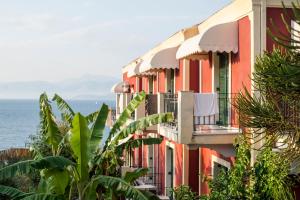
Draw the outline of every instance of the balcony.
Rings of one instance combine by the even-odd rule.
[[[173,122],[165,123],[165,125],[172,129],[177,130],[178,128],[178,96],[177,94],[173,94],[167,93],[165,94],[164,95],[164,111],[165,113],[169,112],[173,113],[174,117],[174,121]]]
[[[154,115],[152,114],[157,114],[158,111],[157,106],[157,95],[153,94],[149,94],[146,96],[145,103],[145,116]]]
[[[212,114],[204,115],[201,109],[200,114],[195,112],[199,107],[196,108],[197,104],[197,101],[204,101],[201,97],[201,95],[188,91],[181,91],[176,94],[158,94],[158,113],[169,112],[174,113],[174,121],[170,123],[159,125],[159,134],[176,142],[189,145],[191,149],[192,147],[198,148],[202,146],[224,152],[224,155],[230,155],[234,154],[233,144],[235,139],[240,132],[237,114],[232,104],[235,100],[236,94],[212,94],[217,96],[215,100],[215,105],[216,111]],[[210,102],[207,98],[205,102]],[[200,96],[200,98],[196,98],[197,95]],[[205,106],[204,104],[204,109],[208,109]]]
[[[237,94],[233,94],[219,93],[215,95],[217,95],[215,108],[209,108],[216,111],[217,112],[206,115],[195,115],[195,107],[194,110],[194,121],[193,119],[194,125],[194,134],[211,133],[216,132],[221,133],[222,131],[227,134],[228,133],[234,133],[239,131],[238,115],[237,114],[236,109],[232,106],[235,101]],[[196,100],[201,101],[201,97]],[[212,94],[203,94],[206,95],[214,95]],[[210,106],[212,105],[208,105],[208,107]]]

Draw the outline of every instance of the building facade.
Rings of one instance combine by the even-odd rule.
[[[121,112],[136,92],[144,91],[148,94],[144,103],[138,108],[132,118],[137,119],[151,114],[167,112],[174,112],[175,122],[151,127],[142,133],[138,133],[134,137],[163,137],[163,142],[159,145],[151,145],[136,149],[128,154],[127,162],[129,166],[148,167],[153,174],[148,180],[157,187],[157,192],[162,195],[168,195],[169,189],[181,185],[189,185],[193,191],[201,195],[210,193],[204,178],[214,178],[222,168],[228,169],[233,165],[235,156],[234,145],[235,138],[242,132],[239,126],[237,113],[232,104],[237,94],[245,89],[254,94],[253,84],[251,80],[256,57],[265,51],[272,51],[275,45],[268,33],[267,29],[273,30],[271,19],[282,32],[288,34],[281,19],[283,11],[281,0],[234,0],[228,5],[197,25],[179,31],[143,55],[122,68],[123,82],[118,85],[124,88],[120,90],[115,88],[117,115]],[[284,0],[285,6],[290,6],[292,1]],[[287,9],[288,13],[292,13],[291,9]],[[292,18],[287,22],[292,24]]]

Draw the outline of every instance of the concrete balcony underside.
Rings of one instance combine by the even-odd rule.
[[[234,144],[235,139],[239,134],[238,132],[232,133],[230,132],[217,131],[209,133],[204,133],[194,132],[190,144],[209,145],[217,145],[230,144]]]
[[[218,152],[222,152],[222,153],[225,157],[229,157],[237,155],[236,154],[234,144],[236,138],[240,133],[239,129],[229,129],[229,127],[226,131],[226,129],[210,129],[208,133],[207,131],[204,133],[200,131],[194,131],[193,134],[189,147],[192,149],[204,147],[204,148],[208,148],[214,150]]]

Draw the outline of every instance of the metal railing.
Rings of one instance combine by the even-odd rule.
[[[299,100],[291,101],[286,100],[282,100],[278,102],[278,106],[277,108],[283,118],[283,120],[294,127],[300,127],[300,105]]]
[[[153,94],[149,94],[146,96],[145,103],[145,114],[146,116],[154,114],[157,114],[158,112],[157,105],[158,107],[157,102],[157,95]]]
[[[167,93],[165,94],[164,95],[164,113],[169,112],[173,113],[174,117],[174,121],[173,122],[165,123],[165,125],[172,128],[177,129],[178,125],[178,95],[176,94]]]
[[[152,185],[156,187],[155,192],[156,194],[160,194],[161,193],[160,189],[161,189],[162,184],[161,180],[162,174],[158,172],[157,171],[155,167],[147,167],[148,171],[149,172],[145,175],[139,178],[138,180],[142,181],[143,183],[147,185]],[[129,166],[132,168],[146,168],[142,166],[132,165],[134,166]]]
[[[217,126],[226,128],[227,127],[237,127],[239,126],[238,119],[238,115],[236,110],[234,106],[232,105],[235,103],[237,94],[235,93],[218,93],[218,101],[217,103],[219,112],[213,115],[205,116],[194,116],[194,130],[197,130],[199,126],[208,125],[217,125]]]

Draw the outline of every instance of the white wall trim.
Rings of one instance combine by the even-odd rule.
[[[202,60],[199,60],[199,93],[202,93]]]
[[[164,184],[166,188],[167,176],[168,175],[167,168],[167,153],[168,147],[172,149],[173,151],[173,171],[172,169],[173,173],[173,183],[175,186],[175,172],[176,168],[175,167],[175,145],[172,143],[168,141],[166,141],[165,150],[165,182]]]
[[[217,163],[229,169],[231,168],[231,166],[230,162],[227,161],[223,159],[216,156],[212,155],[211,160],[211,168],[212,178],[214,178],[214,169],[213,171],[215,163]]]
[[[210,92],[214,93],[215,91],[215,66],[216,68],[215,63],[216,65],[215,61],[216,57],[216,53],[213,52],[211,58],[212,56],[212,75],[211,73],[212,79],[211,77],[212,81],[211,79],[212,83],[211,82],[212,86],[212,90],[211,88],[212,91]]]

